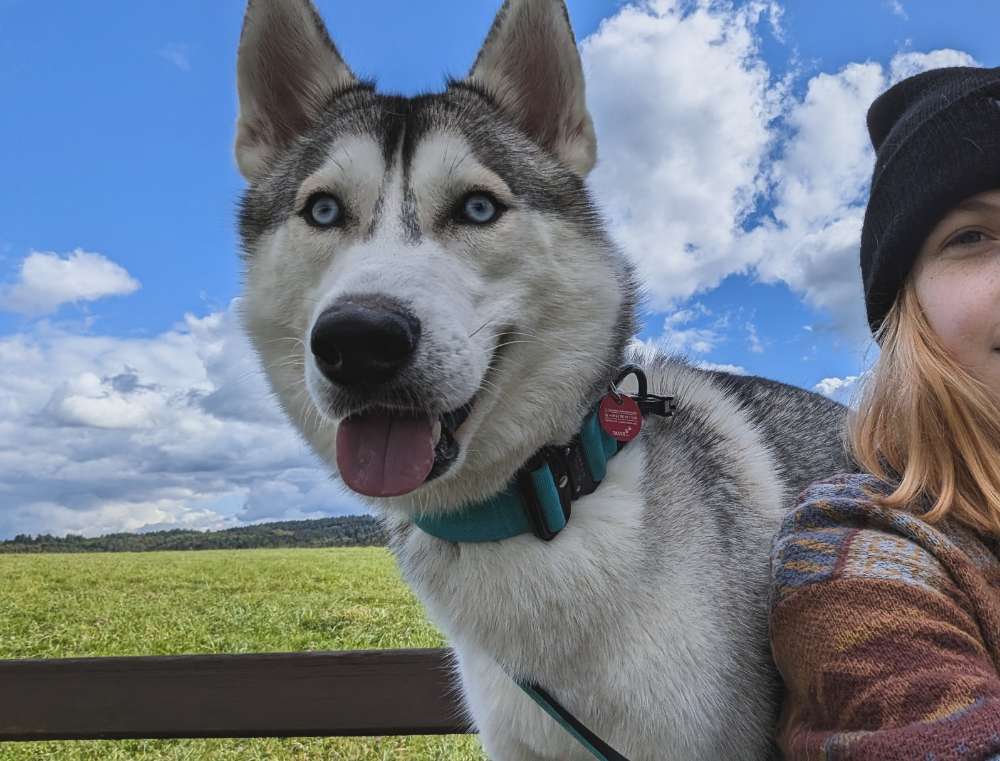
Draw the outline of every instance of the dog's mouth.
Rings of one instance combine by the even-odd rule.
[[[435,418],[424,413],[381,407],[371,407],[343,419],[338,427],[336,448],[338,469],[345,484],[356,493],[371,497],[395,497],[411,493],[426,483],[446,473],[459,456],[460,447],[457,441],[457,432],[470,416],[486,382],[485,378],[479,391],[466,403]],[[508,335],[505,330],[499,335],[488,364],[486,379],[494,375]]]
[[[447,471],[460,452],[455,433],[471,413],[474,400],[433,420],[430,416],[410,414],[396,410],[373,408],[347,418],[340,423],[337,433],[337,462],[341,478],[354,492],[373,497],[393,497],[408,494]]]

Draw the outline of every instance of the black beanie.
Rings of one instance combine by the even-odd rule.
[[[949,211],[968,197],[1000,187],[1000,68],[953,67],[927,71],[897,83],[874,101],[867,114],[867,126],[877,156],[862,234],[861,261],[868,320],[873,333],[877,331],[912,268],[927,236]]]

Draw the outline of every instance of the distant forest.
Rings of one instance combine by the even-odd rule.
[[[313,520],[266,523],[222,530],[204,532],[178,529],[143,533],[117,533],[94,538],[88,538],[71,534],[64,537],[56,537],[45,534],[36,536],[20,534],[12,540],[0,541],[0,553],[55,553],[126,552],[268,548],[378,546],[387,544],[387,537],[381,525],[371,516],[351,516]]]

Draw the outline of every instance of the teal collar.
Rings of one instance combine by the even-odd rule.
[[[498,541],[529,533],[549,542],[567,525],[573,500],[593,492],[605,477],[608,463],[623,446],[600,427],[595,410],[585,419],[582,429],[570,445],[563,447],[546,447],[534,455],[503,491],[483,501],[470,505],[458,512],[420,517],[414,521],[422,531],[449,542],[474,543]]]

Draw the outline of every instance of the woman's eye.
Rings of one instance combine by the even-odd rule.
[[[493,222],[501,215],[502,207],[492,197],[484,193],[476,193],[468,194],[461,206],[460,220],[474,224],[483,225]]]
[[[306,221],[313,226],[323,228],[336,227],[342,220],[342,210],[339,202],[334,196],[324,193],[317,193],[309,199],[302,214]]]
[[[978,230],[967,230],[958,234],[948,241],[947,246],[958,245],[974,245],[982,242],[987,239],[986,234]]]

